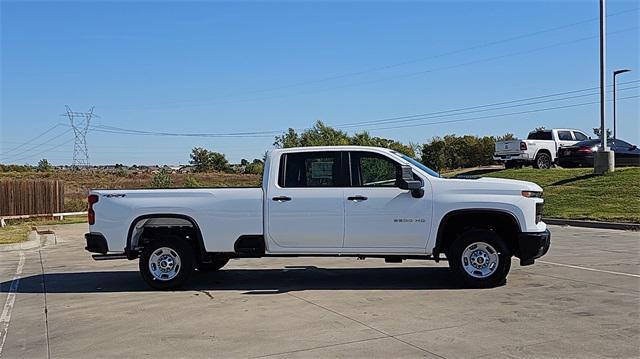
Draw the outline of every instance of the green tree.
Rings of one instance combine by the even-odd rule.
[[[226,171],[230,171],[230,166],[224,154],[207,150],[203,148],[197,147],[192,150],[190,163],[194,165],[196,173],[197,172]]]
[[[507,133],[501,136],[496,137],[496,141],[505,141],[514,140],[515,138],[515,136],[511,133]]]
[[[170,174],[165,168],[163,168],[153,175],[151,182],[151,187],[158,188],[166,188],[171,186],[172,182]]]
[[[349,136],[345,132],[338,130],[326,125],[321,121],[317,121],[312,128],[306,130],[299,135],[294,129],[290,128],[287,133],[280,136],[276,136],[274,144],[277,148],[304,147],[317,146],[348,145],[350,142]]]
[[[421,155],[421,162],[427,166],[437,171],[440,171],[445,168],[446,159],[445,158],[445,142],[442,138],[438,137],[433,137],[430,142],[426,143],[422,146]]]
[[[596,137],[599,138],[601,137],[601,128],[593,128],[593,132]],[[607,129],[607,139],[612,139],[612,133],[610,129]]]
[[[287,148],[296,147],[300,146],[300,142],[299,137],[297,133],[294,128],[289,128],[287,133],[276,137],[274,142],[274,146],[278,148]]]
[[[264,163],[262,160],[258,159],[254,159],[251,163],[248,163],[245,167],[244,173],[251,174],[262,174],[263,172],[264,167]]]
[[[36,166],[37,171],[42,172],[46,172],[51,170],[52,168],[51,164],[49,163],[47,159],[41,159],[38,163],[37,168]]]
[[[481,137],[469,135],[461,136],[451,135],[447,135],[442,138],[438,137],[432,138],[429,142],[423,145],[421,151],[421,160],[425,165],[438,171],[445,169],[465,168],[478,166],[489,165],[493,163],[493,155],[495,148],[496,138],[492,136],[487,136]],[[506,134],[498,138],[503,139],[513,138],[512,134]]]
[[[372,136],[366,131],[349,136],[345,131],[338,130],[326,125],[321,121],[317,121],[313,127],[299,134],[294,129],[290,128],[288,132],[275,138],[274,146],[278,148],[321,146],[348,145],[371,146],[389,148],[404,154],[414,157],[415,153],[412,146],[403,144],[395,140]]]
[[[354,145],[363,146],[368,146],[381,147],[388,148],[407,155],[411,157],[415,157],[415,153],[411,145],[405,145],[397,141],[389,139],[378,137],[373,137],[366,131],[363,132],[354,134],[350,139],[350,144]]]

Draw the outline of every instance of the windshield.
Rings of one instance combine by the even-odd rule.
[[[436,177],[441,177],[440,174],[433,170],[429,168],[423,164],[408,156],[407,155],[399,154],[401,157],[415,166],[419,168],[430,175]]]

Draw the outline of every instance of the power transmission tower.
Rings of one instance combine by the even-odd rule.
[[[87,168],[89,167],[89,157],[86,137],[90,123],[92,118],[97,116],[93,114],[94,107],[91,107],[88,112],[75,112],[71,111],[70,107],[66,105],[66,115],[69,119],[74,133],[75,138],[74,145],[73,162],[72,166],[74,169]]]

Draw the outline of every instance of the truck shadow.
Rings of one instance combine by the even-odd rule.
[[[463,288],[454,278],[451,272],[446,268],[397,267],[393,268],[320,268],[312,266],[286,267],[282,269],[228,269],[210,273],[195,272],[184,290],[246,291],[242,294],[272,294],[311,290],[426,290],[459,289]],[[17,293],[43,293],[43,279],[46,284],[46,293],[103,293],[151,291],[137,271],[98,271],[90,272],[48,273],[44,275],[34,275],[21,278],[17,289]],[[0,282],[0,292],[5,293],[9,292],[13,281]]]

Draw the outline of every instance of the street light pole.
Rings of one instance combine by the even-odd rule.
[[[600,132],[601,142],[598,151],[594,153],[594,173],[600,175],[607,172],[611,172],[615,170],[614,155],[607,145],[606,116],[606,72],[605,74],[606,65],[606,28],[605,24],[606,16],[606,5],[605,0],[599,0],[600,24],[600,97]]]
[[[613,73],[613,138],[615,141],[617,137],[616,134],[616,127],[617,129],[616,120],[616,76],[623,73],[631,71],[632,70],[626,69],[622,69],[620,70],[615,70]]]

